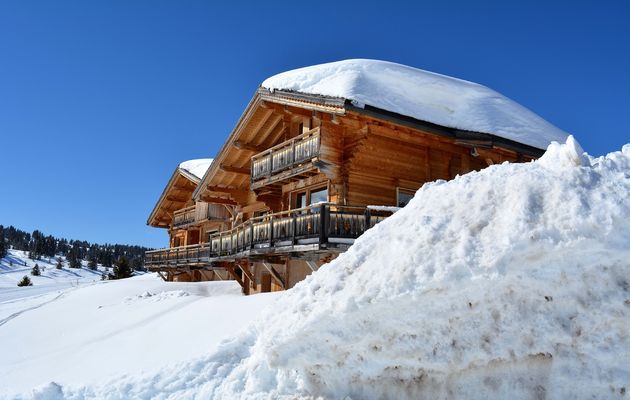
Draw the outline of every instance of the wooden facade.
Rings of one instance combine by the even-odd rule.
[[[541,155],[542,150],[485,133],[463,131],[439,126],[370,107],[358,108],[341,99],[278,91],[271,92],[261,88],[256,93],[204,177],[194,185],[175,185],[148,221],[152,225],[168,224],[172,247],[146,253],[146,263],[151,270],[164,272],[167,279],[205,280],[230,278],[238,281],[245,293],[287,289],[350,246],[363,232],[390,215],[394,207],[403,206],[424,183],[442,179],[446,180],[496,163],[529,161]],[[199,235],[190,240],[189,227],[199,230]],[[167,199],[186,200],[170,204]],[[173,240],[184,232],[184,240]],[[202,210],[212,208],[213,214]]]

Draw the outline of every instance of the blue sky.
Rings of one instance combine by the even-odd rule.
[[[0,2],[0,224],[90,241],[163,246],[168,242],[166,231],[145,226],[146,218],[175,167],[181,160],[210,157],[217,152],[261,81],[273,74],[303,66],[349,58],[372,58],[392,61],[484,84],[519,102],[566,131],[573,133],[589,153],[597,155],[616,150],[630,140],[630,129],[626,124],[630,111],[630,1],[609,2],[497,2],[381,2],[359,1],[261,3],[232,2],[228,5],[190,1],[114,1],[13,1]]]

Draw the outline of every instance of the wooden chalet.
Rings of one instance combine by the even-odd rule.
[[[357,105],[353,99],[294,90],[270,89],[263,84],[256,92],[231,133],[202,178],[196,180],[176,170],[149,219],[148,225],[170,229],[170,248],[146,252],[146,264],[150,270],[162,272],[167,280],[198,280],[231,278],[237,280],[246,294],[288,289],[351,246],[356,238],[406,204],[424,183],[440,179],[448,180],[465,173],[503,162],[527,162],[543,154],[542,149],[499,134],[454,128],[366,104]]]
[[[154,227],[167,229],[169,234],[169,248],[175,249],[186,248],[194,248],[203,242],[202,238],[207,237],[211,233],[227,229],[230,225],[231,216],[226,208],[220,205],[193,200],[192,195],[213,159],[200,159],[183,162],[175,169],[148,219],[147,224]],[[159,270],[165,280],[195,280],[228,279],[227,272],[183,268]]]

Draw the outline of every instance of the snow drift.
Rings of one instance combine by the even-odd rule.
[[[270,90],[283,90],[341,98],[352,101],[355,106],[362,107],[368,105],[417,119],[448,127],[491,134],[543,149],[553,141],[565,141],[567,134],[526,108],[495,91],[479,84],[391,62],[365,59],[352,59],[312,66],[284,72],[266,79],[261,86]]]
[[[414,398],[622,398],[630,386],[630,145],[599,159],[586,156],[572,137],[564,144],[552,144],[540,161],[524,164],[501,164],[448,181],[423,185],[409,205],[364,234],[351,249],[284,294],[239,336],[225,341],[215,353],[144,376],[129,375],[100,386],[66,388],[53,383],[34,392],[35,398],[211,398],[215,399],[328,398],[343,399]]]

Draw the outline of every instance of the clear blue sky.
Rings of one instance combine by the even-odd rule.
[[[388,60],[484,84],[525,105],[559,127],[574,134],[589,153],[597,155],[616,150],[630,140],[630,26],[630,2],[523,2],[401,2],[345,1],[237,3],[227,6],[191,1],[41,1],[16,0],[0,2],[0,224],[91,241],[166,246],[166,231],[145,226],[146,219],[176,165],[183,160],[213,156],[218,150],[261,81],[270,75],[297,67],[349,58],[371,58]]]

